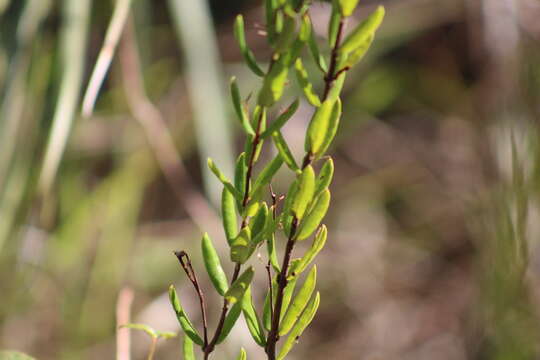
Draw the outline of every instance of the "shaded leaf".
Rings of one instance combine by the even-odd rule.
[[[221,265],[219,257],[216,251],[208,234],[206,232],[202,238],[201,245],[203,258],[205,267],[214,286],[219,294],[223,296],[228,289],[228,282],[225,274]]]

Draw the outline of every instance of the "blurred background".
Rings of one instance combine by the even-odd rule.
[[[0,348],[22,350],[40,359],[114,359],[117,320],[145,323],[159,330],[179,330],[165,292],[173,282],[194,322],[200,324],[195,295],[171,251],[188,250],[207,290],[212,287],[203,274],[198,245],[202,231],[208,231],[227,260],[227,249],[217,212],[220,188],[203,165],[210,155],[228,175],[244,142],[226,90],[229,76],[236,76],[244,94],[257,91],[257,81],[242,61],[231,31],[235,14],[244,13],[249,44],[262,64],[270,55],[262,34],[263,12],[261,1],[220,0],[0,0]],[[539,107],[540,81],[540,3],[536,0],[363,0],[349,24],[349,29],[382,2],[388,14],[368,57],[348,76],[343,96],[344,114],[340,131],[331,152],[336,165],[331,209],[326,218],[330,237],[319,259],[319,283],[322,299],[317,317],[299,341],[289,359],[374,359],[387,360],[538,359],[540,355],[540,258],[538,253],[540,185]],[[216,360],[233,358],[241,345],[247,348],[250,359],[264,359],[240,319],[239,326],[213,356]],[[283,131],[298,159],[302,156],[304,132],[312,110],[305,103]],[[325,37],[330,6],[327,2],[314,1],[310,12],[318,35]],[[179,359],[180,339],[159,341],[156,359]],[[132,359],[145,359],[150,341],[146,335],[132,331]],[[276,180],[276,191],[284,192],[292,177],[285,169]],[[219,299],[209,296],[211,329],[215,328]],[[265,288],[264,261],[253,260],[260,273],[256,288]],[[293,81],[283,103],[288,103],[297,90]],[[260,305],[264,294],[254,292]]]

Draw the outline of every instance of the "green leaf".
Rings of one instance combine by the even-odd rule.
[[[294,197],[291,207],[291,211],[298,220],[302,219],[308,205],[312,200],[315,188],[315,174],[313,169],[311,165],[308,165],[302,172],[298,177],[298,189]]]
[[[287,51],[291,46],[295,38],[296,32],[296,20],[293,16],[284,15],[283,29],[277,39],[277,44],[276,42],[275,50],[277,53],[281,53]]]
[[[317,232],[314,239],[311,247],[304,255],[301,259],[298,265],[294,271],[295,271],[294,275],[296,276],[303,272],[325,245],[327,238],[327,229],[325,225],[322,225]]]
[[[260,190],[265,186],[268,185],[283,163],[282,157],[278,155],[263,169],[257,178],[253,186],[253,192],[256,192]]]
[[[270,107],[277,101],[280,99],[284,91],[285,85],[287,81],[289,64],[290,59],[286,56],[282,55],[278,60],[273,63],[267,75],[265,76],[262,87],[259,92],[258,97],[258,104],[265,107]]]
[[[201,346],[203,345],[203,340],[195,329],[191,322],[184,311],[182,307],[174,286],[170,284],[169,291],[169,298],[175,312],[178,320],[183,330],[187,336],[189,336],[192,341]]]
[[[337,5],[342,16],[347,17],[351,15],[353,15],[352,14],[356,8],[359,0],[337,0]]]
[[[281,360],[285,358],[285,357],[296,343],[298,339],[302,334],[306,327],[310,324],[314,317],[317,311],[320,301],[320,296],[318,292],[313,299],[306,308],[306,309],[302,314],[300,318],[283,345],[278,355],[277,360]]]
[[[328,99],[323,102],[321,106],[317,108],[312,118],[308,127],[307,132],[305,144],[305,148],[306,152],[310,152],[313,154],[319,152],[322,145],[324,141],[332,113],[332,110],[334,106],[334,102]]]
[[[279,131],[285,124],[294,114],[297,110],[299,105],[299,100],[297,99],[287,107],[268,127],[261,135],[262,139],[266,138],[271,135],[276,131]]]
[[[158,338],[169,339],[170,339],[174,338],[178,336],[178,334],[174,332],[160,331],[156,331]]]
[[[337,38],[338,31],[341,18],[341,15],[335,3],[333,3],[332,8],[332,10],[329,22],[328,31],[328,37],[329,47],[334,48]]]
[[[317,43],[316,34],[312,26],[307,43],[311,54],[316,64],[321,71],[325,74],[327,73],[328,69],[324,56],[321,55],[318,44]]]
[[[366,38],[365,42],[360,45],[352,52],[345,55],[339,55],[338,60],[339,68],[350,68],[357,64],[365,55],[369,49],[374,40],[374,36],[372,35]]]
[[[126,328],[144,331],[146,333],[151,337],[155,339],[159,338],[158,337],[158,333],[156,330],[149,326],[144,324],[133,323],[129,323],[127,324],[121,325],[120,328]]]
[[[367,19],[360,23],[346,38],[343,43],[338,50],[338,54],[348,54],[353,52],[360,47],[365,46],[365,43],[368,41],[369,37],[373,37],[376,31],[380,26],[384,18],[385,14],[385,10],[383,6],[379,6],[374,12],[369,15]]]
[[[264,201],[260,207],[259,205],[259,208],[256,214],[252,220],[250,224],[251,232],[253,240],[254,239],[263,232],[267,223],[268,211],[268,207],[267,205]]]
[[[228,289],[228,282],[225,274],[221,265],[219,257],[216,251],[208,234],[204,233],[201,244],[204,263],[208,274],[214,286],[219,294],[223,296]]]
[[[253,278],[254,270],[252,266],[251,266],[243,272],[231,286],[225,295],[225,297],[228,302],[233,304],[241,300],[249,286]]]
[[[245,37],[244,24],[243,15],[238,15],[235,20],[234,29],[234,35],[239,45],[242,54],[249,68],[257,75],[263,77],[265,74],[258,65],[253,54],[247,45]]]
[[[230,81],[230,88],[233,105],[236,113],[238,117],[245,132],[250,135],[256,135],[250,123],[248,114],[244,106],[243,106],[238,86],[235,77],[232,77]]]
[[[322,104],[317,94],[313,91],[313,86],[309,80],[307,71],[304,67],[301,59],[299,58],[295,62],[296,78],[298,83],[304,94],[309,103],[317,108]]]
[[[277,34],[276,29],[276,22],[275,20],[276,16],[276,12],[278,5],[276,0],[265,0],[265,9],[266,25],[267,37],[270,44],[273,45],[275,42]]]
[[[316,284],[316,266],[313,266],[306,279],[302,287],[296,296],[293,300],[286,314],[283,319],[280,323],[279,331],[279,335],[282,336],[288,333],[292,328],[297,321],[304,310],[310,299]]]
[[[326,214],[330,201],[330,192],[327,188],[318,196],[316,201],[311,209],[308,214],[301,223],[297,232],[296,240],[303,240],[309,237],[316,229]]]
[[[217,345],[218,344],[225,340],[229,334],[240,315],[242,311],[242,307],[241,302],[236,302],[231,308],[227,314],[226,318],[225,318],[223,327],[220,335],[217,341]]]
[[[326,99],[326,101],[333,102],[337,101],[340,95],[341,91],[343,87],[347,72],[343,71],[337,78],[334,82],[333,85],[330,90]]]
[[[207,161],[208,166],[210,169],[214,174],[227,189],[233,194],[236,199],[240,199],[240,202],[243,197],[243,196],[231,183],[227,178],[219,169],[215,164],[211,158],[208,158]]]
[[[15,351],[0,351],[0,360],[35,360],[35,358],[29,356],[23,353]]]
[[[244,348],[241,348],[240,353],[237,359],[238,360],[247,360],[247,356],[246,352]]]
[[[242,152],[237,159],[236,163],[234,181],[235,188],[242,194],[245,192],[246,184],[247,169],[246,158],[246,153]]]
[[[231,244],[230,255],[232,261],[237,263],[244,264],[247,260],[251,254],[251,231],[249,227],[244,227],[233,241]]]
[[[288,281],[286,286],[284,290],[282,306],[280,317],[280,322],[282,321],[287,311],[292,298],[293,293],[296,286],[297,281],[297,277],[296,277],[289,280]]]
[[[328,188],[332,180],[334,172],[334,164],[332,158],[328,157],[321,169],[316,181],[316,188],[314,197],[316,197],[324,190]]]
[[[297,177],[291,184],[286,195],[281,215],[280,214],[281,220],[282,225],[283,223],[283,229],[286,236],[289,236],[291,228],[291,224],[293,216],[292,211],[292,206],[297,194],[298,190],[299,177]]]
[[[331,115],[328,122],[327,127],[323,141],[320,148],[314,153],[315,159],[317,159],[325,154],[332,142],[337,132],[342,111],[341,100],[338,98],[333,107]]]
[[[238,232],[237,227],[237,218],[235,200],[234,196],[226,189],[228,188],[223,188],[221,202],[222,217],[224,230],[227,240],[230,246],[236,237]]]
[[[272,136],[275,145],[278,150],[280,156],[290,169],[296,172],[301,171],[295,160],[287,144],[280,131],[278,130],[273,133]]]
[[[272,313],[270,305],[270,290],[269,290],[266,295],[264,304],[263,309],[263,325],[265,329],[269,331],[271,329]],[[276,278],[275,276],[272,280],[272,307],[274,307],[275,303],[275,297],[277,293],[277,283]]]
[[[184,360],[194,360],[196,359],[192,340],[187,336],[184,336],[183,341],[183,356]]]
[[[244,317],[249,330],[253,338],[257,344],[264,347],[266,342],[265,339],[265,335],[259,318],[257,314],[253,305],[250,287],[249,286],[242,299],[242,308]]]
[[[281,269],[278,261],[277,258],[276,250],[275,245],[275,236],[273,233],[268,237],[267,242],[267,249],[269,261],[276,272],[280,272]]]

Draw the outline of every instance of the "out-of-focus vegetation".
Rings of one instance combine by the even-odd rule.
[[[216,187],[201,165],[209,155],[232,167],[233,149],[242,149],[232,107],[224,96],[228,76],[234,73],[247,90],[256,81],[245,69],[231,32],[235,13],[244,12],[249,43],[259,59],[269,58],[261,33],[262,11],[259,2],[238,1],[134,0],[91,117],[80,115],[83,98],[118,0],[2,0],[0,30],[0,348],[24,351],[39,359],[103,359],[116,357],[116,324],[125,323],[130,301],[118,301],[120,292],[134,294],[130,321],[147,324],[160,331],[175,331],[176,321],[165,294],[169,282],[190,292],[171,250],[196,248],[203,227],[224,250],[226,243],[215,211]],[[295,348],[297,359],[536,359],[539,354],[538,236],[540,155],[538,128],[540,81],[540,31],[536,20],[540,10],[537,0],[386,0],[387,18],[366,61],[349,75],[343,98],[344,118],[332,152],[336,166],[332,210],[326,219],[331,234],[318,265],[322,299],[317,318]],[[283,131],[297,157],[302,155],[304,127],[311,115],[302,104],[294,122]],[[241,344],[258,359],[247,329],[235,331],[214,358],[232,358]],[[311,12],[316,31],[325,35],[329,4],[314,2]],[[143,334],[132,333],[132,358],[145,359],[151,341]],[[156,359],[178,357],[179,339],[158,342]],[[363,0],[351,23],[362,19],[378,2]],[[181,300],[187,309],[197,309],[188,295]]]

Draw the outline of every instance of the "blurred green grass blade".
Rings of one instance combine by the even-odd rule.
[[[219,206],[221,191],[221,186],[210,174],[203,160],[211,156],[220,164],[225,174],[232,174],[234,161],[231,133],[226,116],[227,112],[226,102],[223,97],[222,74],[213,26],[207,0],[192,1],[180,0],[167,0],[171,14],[186,63],[185,73],[194,113],[194,121],[198,147],[204,184],[207,195],[215,206]]]
[[[12,164],[14,155],[17,151],[17,140],[20,130],[24,109],[28,101],[28,86],[26,79],[29,75],[29,69],[32,59],[32,43],[39,31],[43,22],[51,10],[52,0],[26,0],[21,17],[16,28],[16,49],[9,63],[0,114],[0,188],[4,188],[9,169]]]
[[[92,2],[88,0],[63,0],[63,7],[62,28],[60,42],[60,63],[63,70],[59,94],[43,162],[43,167],[40,175],[39,184],[40,191],[44,194],[48,193],[53,183],[71,131],[80,97],[81,87],[85,64],[90,12]]]
[[[116,0],[114,10],[105,37],[103,45],[95,64],[94,69],[90,78],[88,86],[82,102],[82,114],[86,117],[91,116],[98,94],[111,63],[128,17],[129,11],[131,6],[132,0]]]

